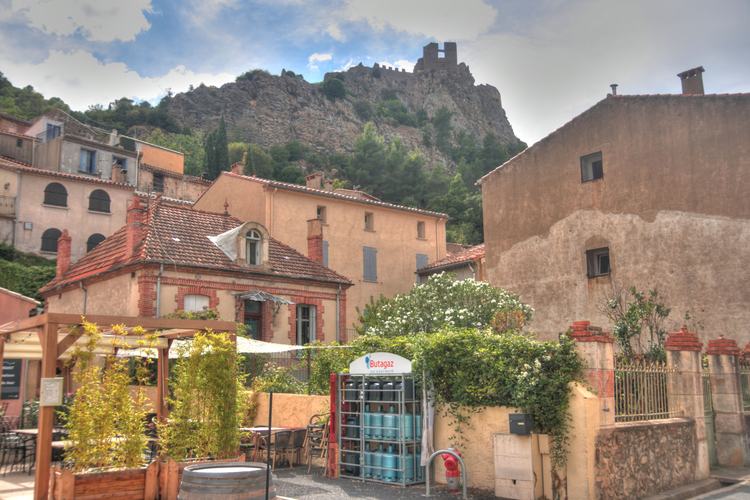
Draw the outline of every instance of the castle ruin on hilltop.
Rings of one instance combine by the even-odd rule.
[[[413,72],[409,72],[402,68],[400,69],[375,63],[372,70],[382,74],[404,76],[416,73],[439,72],[444,73],[462,71],[469,72],[467,64],[458,62],[457,47],[456,42],[444,42],[442,50],[437,42],[431,42],[423,47],[423,56],[419,58],[414,67]],[[364,68],[361,62],[357,67]]]

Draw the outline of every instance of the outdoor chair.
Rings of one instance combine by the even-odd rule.
[[[301,462],[301,456],[304,444],[305,444],[307,433],[306,429],[298,429],[293,431],[292,432],[292,436],[286,449],[286,457],[289,462],[290,467]]]
[[[328,426],[324,424],[316,424],[308,425],[306,432],[305,444],[305,455],[308,468],[307,472],[310,473],[312,465],[312,460],[317,457],[323,458],[327,457],[328,438]]]
[[[273,438],[271,443],[272,459],[272,469],[275,469],[277,459],[283,460],[287,458],[287,453],[292,441],[292,431],[289,430],[285,431],[279,431],[273,434]]]

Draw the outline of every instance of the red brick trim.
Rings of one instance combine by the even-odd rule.
[[[701,352],[703,345],[699,340],[698,336],[693,332],[689,332],[686,326],[683,325],[679,331],[670,333],[667,338],[665,344],[665,349],[668,351],[684,351]]]
[[[138,278],[138,315],[145,317],[156,317],[156,283],[157,277],[152,274],[141,274]]]
[[[209,308],[213,310],[217,309],[219,302],[219,300],[216,289],[203,286],[193,285],[187,286],[179,286],[177,293],[175,296],[175,300],[177,304],[177,310],[184,310],[184,301],[186,295],[198,295],[207,296],[209,299]]]
[[[571,326],[571,337],[578,342],[590,342],[611,343],[615,342],[612,336],[606,333],[602,332],[600,328],[591,326],[590,321],[574,321]]]
[[[740,352],[739,346],[734,339],[728,339],[721,336],[719,337],[721,338],[709,340],[706,353],[710,355],[726,355],[739,356]]]
[[[287,296],[299,295],[303,290],[291,288],[283,288],[276,286],[269,286],[262,283],[243,284],[237,283],[181,278],[170,276],[166,276],[162,277],[162,284],[179,286],[184,287],[197,287],[208,290],[212,289],[233,292],[243,292],[249,289],[265,291],[274,295]],[[306,297],[311,297],[320,300],[335,300],[336,296],[335,293],[327,292],[304,291]]]

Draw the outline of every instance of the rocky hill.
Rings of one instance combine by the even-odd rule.
[[[501,96],[497,89],[489,85],[477,85],[467,66],[456,61],[454,44],[452,57],[437,58],[437,44],[430,44],[412,73],[381,66],[367,67],[360,64],[343,72],[326,74],[323,83],[312,84],[291,72],[284,71],[279,77],[260,70],[249,72],[218,88],[201,85],[193,90],[175,95],[166,104],[166,112],[181,126],[196,130],[209,131],[215,129],[223,115],[227,124],[229,140],[255,143],[265,147],[297,141],[321,151],[351,151],[366,122],[374,121],[380,134],[388,138],[398,137],[412,149],[420,150],[428,159],[450,163],[445,145],[440,145],[440,131],[435,128],[435,117],[450,113],[448,141],[454,141],[462,131],[479,141],[491,133],[504,145],[517,145],[518,141],[502,107]]]

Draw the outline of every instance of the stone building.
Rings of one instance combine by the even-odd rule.
[[[423,57],[419,58],[414,68],[414,72],[421,71],[448,71],[458,68],[457,44],[454,42],[444,42],[443,49],[439,49],[439,43],[433,42],[423,46]]]
[[[382,295],[389,296],[408,291],[415,284],[417,268],[440,259],[446,255],[445,214],[386,203],[362,191],[334,189],[329,181],[325,181],[322,173],[311,174],[307,179],[307,185],[303,186],[242,175],[236,164],[233,172],[223,172],[195,204],[196,209],[219,213],[226,211],[242,221],[257,221],[267,228],[272,236],[301,252],[307,252],[311,241],[315,242],[320,236],[321,246],[308,253],[311,257],[351,280],[354,285],[347,294],[348,337],[352,334],[351,325],[358,319],[358,314],[370,301]]]
[[[684,93],[675,95],[610,95],[481,179],[487,278],[493,284],[517,292],[537,310],[531,327],[544,337],[552,338],[574,320],[584,318],[604,327],[609,323],[601,308],[615,290],[634,286],[640,289],[658,288],[671,308],[669,329],[682,323],[687,312],[699,326],[703,340],[722,334],[750,342],[750,267],[750,98],[749,94],[703,95],[702,67],[681,74]]]
[[[64,230],[58,244],[57,277],[40,290],[49,312],[159,317],[178,311],[198,312],[207,309],[216,310],[221,320],[244,322],[255,339],[283,343],[307,343],[314,340],[333,341],[346,322],[346,303],[349,280],[271,237],[264,224],[253,221],[243,222],[229,215],[203,212],[153,199],[134,196],[128,208],[126,224],[76,263],[71,264],[68,254],[72,238]]]

